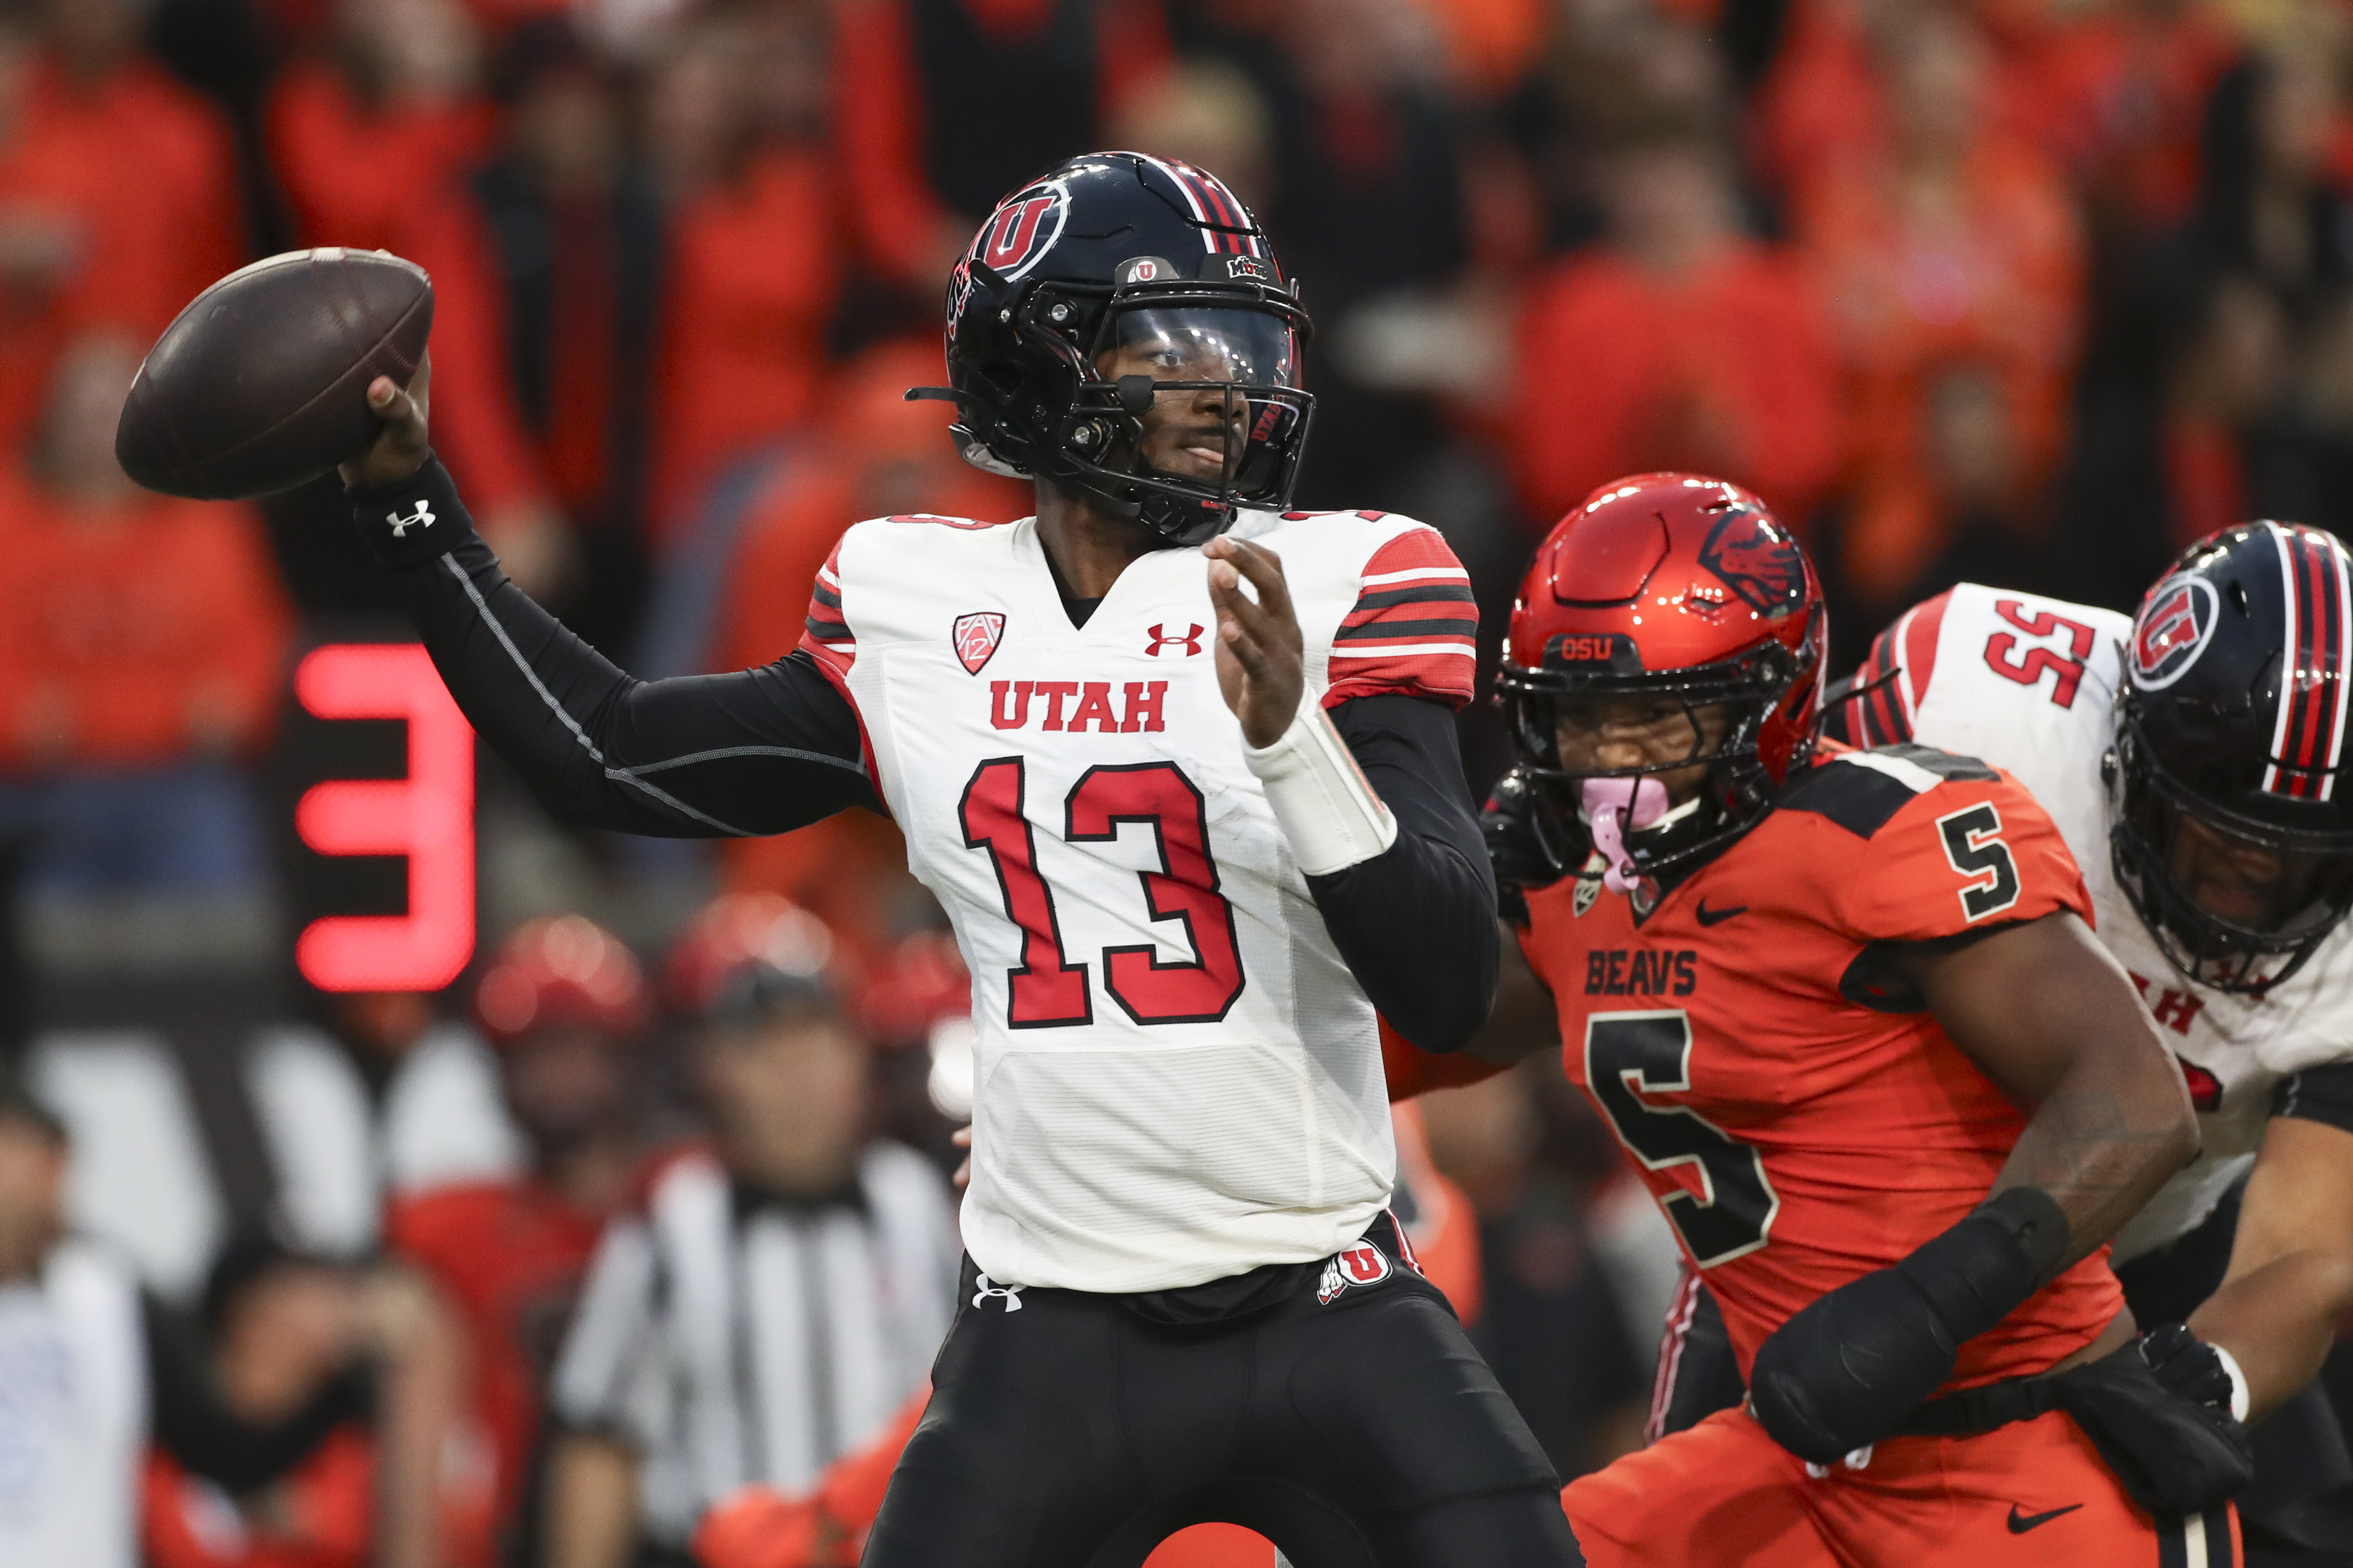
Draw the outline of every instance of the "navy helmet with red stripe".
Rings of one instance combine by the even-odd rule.
[[[2353,907],[2353,773],[2346,760],[2348,707],[2353,693],[2353,563],[2335,536],[2315,528],[2261,521],[2218,531],[2190,546],[2147,593],[2135,618],[2109,776],[2115,802],[2111,852],[2120,886],[2170,960],[2186,974],[2217,989],[2258,993],[2295,973]]]
[[[1199,543],[1229,524],[1238,507],[1280,510],[1288,507],[1314,403],[1300,387],[1300,349],[1311,325],[1257,221],[1219,178],[1177,161],[1116,152],[1085,154],[1042,174],[1000,202],[951,275],[946,301],[947,388],[910,393],[955,400],[960,416],[952,432],[965,460],[992,473],[1041,477],[1178,544]],[[1160,470],[1145,458],[1145,416],[1159,400],[1214,393],[1218,413],[1199,440],[1222,451],[1222,473],[1214,480]],[[1150,365],[1150,374],[1108,374],[1115,359]]]

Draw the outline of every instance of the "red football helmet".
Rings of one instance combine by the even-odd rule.
[[[583,916],[566,915],[534,919],[519,927],[498,950],[477,989],[474,1007],[481,1026],[494,1043],[503,1047],[533,1031],[569,1024],[616,1036],[633,1035],[646,1025],[648,1013],[646,992],[639,967],[628,950],[616,938]]]
[[[837,966],[836,943],[826,922],[794,901],[776,892],[753,891],[724,894],[707,906],[674,942],[667,963],[666,985],[672,1005],[687,1016],[708,1017],[716,1010],[735,1013],[755,1012],[787,991],[797,999],[828,998]]]
[[[1653,828],[1626,834],[1626,857],[1647,876],[1673,870],[1720,849],[1761,817],[1779,783],[1811,752],[1826,641],[1826,613],[1817,574],[1803,550],[1755,494],[1725,481],[1690,474],[1652,472],[1604,484],[1557,524],[1539,548],[1514,606],[1498,683],[1516,753],[1534,794],[1535,830],[1559,874],[1580,868],[1592,841],[1579,811],[1584,781],[1666,773],[1704,763],[1709,772],[1694,809],[1675,811]],[[1645,695],[1679,702],[1691,719],[1694,754],[1662,764],[1570,773],[1556,750],[1556,702]],[[1700,709],[1723,707],[1724,731],[1714,751],[1699,753]]]

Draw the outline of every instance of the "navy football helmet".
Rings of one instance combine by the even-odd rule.
[[[1101,153],[1076,158],[1033,179],[997,205],[951,276],[946,299],[947,389],[918,389],[909,395],[953,399],[960,416],[951,431],[965,461],[1002,476],[1041,476],[1179,545],[1201,542],[1228,526],[1240,506],[1276,510],[1288,507],[1314,401],[1300,388],[1300,351],[1311,325],[1257,221],[1219,179],[1185,163],[1133,153]],[[1190,476],[1157,467],[1145,455],[1145,417],[1156,401],[1191,395],[1198,425],[1184,440],[1202,457]]]
[[[2122,889],[2176,968],[2201,984],[2229,992],[2259,993],[2295,973],[2353,907],[2353,771],[2346,757],[2348,703],[2353,703],[2353,562],[2335,537],[2318,529],[2261,521],[2218,531],[2189,547],[2147,595],[2136,616],[2109,768],[2112,861]]]

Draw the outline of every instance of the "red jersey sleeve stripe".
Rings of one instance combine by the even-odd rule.
[[[1900,677],[1897,633],[1902,621],[1880,634],[1853,679],[1853,695],[1835,717],[1843,731],[1835,737],[1864,749],[1911,739],[1894,685]]]
[[[1474,679],[1478,611],[1466,573],[1436,531],[1421,527],[1398,536],[1376,551],[1359,575],[1359,596],[1335,633],[1330,657],[1333,683],[1326,695],[1326,705],[1361,696],[1392,692],[1437,699],[1459,708],[1470,700]]]
[[[1913,607],[1900,626],[1902,672],[1899,681],[1908,735],[1911,723],[1915,721],[1920,703],[1926,699],[1934,670],[1943,616],[1950,601],[1950,590]]]
[[[848,680],[856,658],[856,642],[842,608],[839,559],[840,546],[838,542],[816,578],[804,633],[797,647],[811,657],[818,670],[849,704],[859,723],[862,763],[878,796],[881,800],[881,778],[864,716]]]
[[[854,663],[856,655],[855,637],[847,622],[842,605],[839,570],[839,542],[816,578],[798,649],[809,653],[830,679],[848,695],[844,679]]]

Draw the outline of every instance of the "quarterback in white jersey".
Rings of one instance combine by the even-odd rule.
[[[1073,625],[1057,595],[1036,519],[988,529],[937,518],[865,521],[848,531],[823,573],[807,649],[841,683],[861,718],[877,787],[907,840],[910,867],[948,910],[974,976],[977,1101],[964,1237],[979,1270],[1003,1283],[1128,1292],[1190,1286],[1261,1265],[1325,1258],[1355,1240],[1388,1203],[1395,1163],[1374,1010],[1314,905],[1294,847],[1235,737],[1211,653],[1217,614],[1198,554],[1163,550],[1130,563],[1082,626]],[[1329,704],[1384,692],[1458,704],[1472,681],[1467,577],[1431,529],[1380,514],[1243,512],[1223,537],[1254,543],[1279,559],[1301,628],[1306,684]]]
[[[2275,1412],[2313,1377],[2353,1299],[2353,928],[2342,921],[2353,893],[2353,781],[2344,773],[2348,668],[2348,555],[2335,538],[2316,529],[2256,521],[2200,541],[2149,592],[2136,618],[2032,595],[1966,584],[1913,608],[1884,631],[1853,679],[1832,731],[1863,745],[1909,740],[1992,762],[2027,784],[2063,833],[2092,895],[2100,941],[2127,971],[2179,1059],[2200,1120],[2202,1152],[2119,1233],[2115,1252],[2129,1290],[2158,1299],[2238,1362],[2242,1414]],[[2258,1476],[2283,1461],[2312,1473],[2313,1490],[2348,1479],[2342,1442],[2316,1398],[2257,1428]],[[2198,1237],[2246,1182],[2221,1288],[2209,1271],[2222,1250]],[[2266,1527],[2263,1493],[2298,1489],[2260,1486],[2245,1509],[2252,1544]],[[2275,1532],[2291,1547],[2315,1524],[2291,1517]]]
[[[1112,1568],[1198,1520],[1248,1522],[1302,1563],[1428,1567],[1577,1562],[1551,1468],[1387,1213],[1395,1166],[1376,1015],[1417,1047],[1453,1051],[1484,1021],[1498,964],[1493,883],[1454,748],[1452,712],[1471,697],[1476,614],[1466,576],[1435,530],[1378,512],[1300,512],[1289,501],[1314,401],[1298,385],[1306,317],[1253,218],[1213,175],[1141,153],[1095,153],[1049,171],[1000,203],[949,281],[946,389],[967,460],[1037,480],[1038,515],[1007,526],[919,515],[851,526],[819,574],[798,647],[763,669],[658,682],[631,681],[507,583],[427,445],[423,405],[385,380],[369,389],[386,432],[346,473],[355,517],[468,718],[558,813],[621,830],[692,837],[784,832],[855,805],[888,812],[951,921],[975,980],[975,1133],[959,1310],[865,1553],[867,1564]]]

